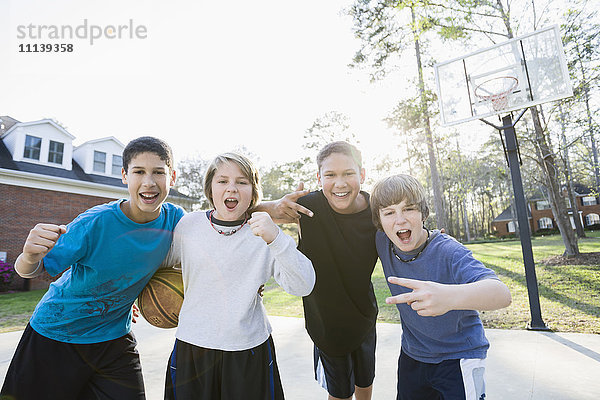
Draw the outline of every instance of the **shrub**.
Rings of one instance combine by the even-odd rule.
[[[9,289],[14,277],[15,272],[12,264],[7,263],[3,261],[0,261],[0,292],[6,291]]]
[[[558,228],[552,228],[548,229],[540,229],[537,231],[532,233],[531,235],[532,237],[545,236],[558,234],[559,232]]]

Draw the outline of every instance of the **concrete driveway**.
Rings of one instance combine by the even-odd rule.
[[[600,335],[537,332],[521,330],[485,330],[491,343],[486,374],[488,399],[517,400],[531,399],[536,400],[595,400],[600,398]],[[326,399],[326,392],[314,381],[312,367],[312,344],[304,328],[304,320],[300,318],[270,317],[281,376],[287,400]],[[154,328],[142,320],[133,326],[139,344],[148,400],[158,400],[163,398],[164,377],[166,365],[174,340],[175,329],[167,330]],[[374,385],[374,400],[396,399],[396,368],[400,345],[401,325],[380,323],[377,327],[378,336],[376,377]],[[3,380],[11,358],[22,332],[0,333],[0,376]]]

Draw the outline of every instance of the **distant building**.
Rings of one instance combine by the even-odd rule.
[[[76,148],[72,142],[76,138],[57,123],[49,119],[30,122],[20,122],[8,116],[0,116],[0,256],[12,264],[22,250],[24,242],[30,230],[38,223],[66,224],[90,207],[128,196],[127,187],[121,181],[122,152],[125,145],[112,136],[86,142]],[[17,276],[11,286],[15,289],[31,289],[47,287],[50,277],[46,276],[26,281]],[[190,210],[197,201],[172,189],[167,200]]]
[[[575,229],[575,225],[574,218],[579,218],[584,228],[596,227],[600,227],[600,205],[597,198],[590,189],[582,185],[575,184],[574,188],[577,204],[577,215],[573,215],[573,210],[569,201],[567,200],[568,209],[572,228]],[[529,223],[531,232],[534,233],[541,230],[554,229],[558,227],[555,220],[552,212],[550,203],[546,197],[540,193],[527,201],[527,210]],[[515,233],[517,229],[517,224],[516,209],[513,214],[510,206],[491,222],[493,233],[497,236],[507,236]]]

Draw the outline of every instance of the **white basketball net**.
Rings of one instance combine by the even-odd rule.
[[[504,76],[491,79],[480,84],[475,88],[474,93],[481,100],[491,103],[492,109],[495,111],[499,111],[507,108],[510,93],[515,89],[518,83],[518,79],[516,77],[508,76]]]

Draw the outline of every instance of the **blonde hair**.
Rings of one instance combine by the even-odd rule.
[[[232,152],[228,152],[215,157],[208,167],[204,179],[203,187],[205,195],[211,207],[215,208],[212,197],[212,181],[217,169],[224,164],[230,162],[236,164],[240,169],[246,178],[248,178],[252,186],[252,196],[249,209],[253,208],[260,201],[262,194],[262,188],[260,182],[258,171],[252,162],[244,156],[240,154]]]
[[[383,230],[379,214],[379,210],[395,204],[399,204],[404,201],[408,204],[415,204],[421,213],[424,222],[429,215],[429,207],[426,200],[426,193],[424,188],[419,181],[410,175],[402,174],[398,174],[383,179],[377,182],[373,188],[370,199],[373,223],[379,230]]]

